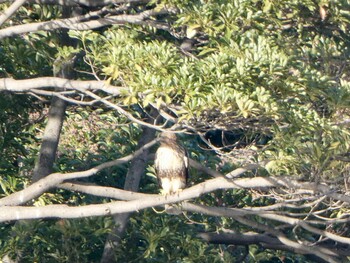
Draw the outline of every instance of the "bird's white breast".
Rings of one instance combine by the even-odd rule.
[[[159,169],[170,170],[175,170],[183,168],[184,164],[184,160],[172,149],[168,147],[159,147],[156,154],[156,158],[155,162]]]

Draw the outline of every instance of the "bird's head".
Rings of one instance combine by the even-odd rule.
[[[176,134],[172,132],[169,132],[165,131],[167,132],[162,132],[159,137],[160,139],[160,143],[163,144],[167,144],[176,143],[177,139],[177,138]]]

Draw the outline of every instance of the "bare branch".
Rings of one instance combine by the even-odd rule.
[[[242,224],[264,231],[270,234],[275,236],[281,243],[294,249],[296,253],[305,254],[311,254],[316,256],[328,262],[335,263],[339,263],[341,262],[334,257],[338,256],[336,253],[329,249],[323,248],[318,247],[317,251],[314,247],[305,244],[301,244],[291,240],[288,238],[281,232],[273,228],[248,219],[249,218],[243,217],[235,217],[235,219]]]
[[[176,197],[168,198],[168,200],[161,196],[157,196],[156,198],[150,199],[137,200],[126,202],[120,201],[102,204],[81,206],[77,207],[71,207],[64,205],[50,205],[42,207],[26,207],[22,206],[4,207],[0,207],[0,222],[12,220],[30,219],[51,218],[78,218],[94,216],[104,216],[141,210],[148,207],[160,205],[164,203],[170,203],[176,200]]]
[[[114,203],[116,207],[122,203],[127,208],[119,210],[114,208],[107,213],[114,214],[136,211],[149,207],[182,201],[198,197],[205,193],[211,192],[219,189],[228,188],[240,188],[245,185],[252,187],[253,183],[248,181],[257,181],[255,184],[256,188],[260,188],[261,184],[259,178],[251,178],[247,181],[246,179],[238,179],[232,182],[222,177],[211,179],[184,190],[178,194],[169,196],[147,195],[149,197],[141,196],[144,198],[125,202],[114,202],[109,204],[105,204],[90,206],[98,208],[96,213],[90,213],[86,210],[80,210],[83,216],[91,216],[106,215],[104,209]],[[7,211],[10,206],[25,202],[18,202],[20,198],[28,200],[28,193],[24,192],[31,188],[40,193],[44,193],[43,189],[48,189],[58,185],[65,180],[76,178],[81,178],[89,176],[96,173],[96,172],[113,165],[119,165],[131,160],[135,155],[136,153],[117,160],[109,162],[83,172],[79,172],[63,174],[52,174],[23,190],[13,194],[0,200],[2,206],[7,205],[7,207],[0,207],[0,220],[30,219],[30,214],[26,214],[29,210],[21,209],[25,207],[16,206],[16,210],[10,210],[13,211],[18,211],[16,218],[12,217],[11,219],[9,214],[3,215],[2,211]],[[45,207],[38,207],[38,213],[42,214],[41,210],[43,209],[42,217],[58,217],[54,211],[54,207],[60,209],[67,206],[58,205],[56,206],[49,206],[50,209],[45,210]],[[237,216],[242,216],[253,212],[237,209],[233,210],[231,209],[224,208],[232,215],[233,212]],[[74,207],[69,207],[66,214],[62,214],[62,218],[75,218]],[[79,187],[89,191],[98,189],[94,186],[84,187],[81,185]],[[134,201],[139,202],[141,200],[148,200],[149,202],[144,203],[140,206],[135,206]],[[118,189],[115,193],[120,194],[122,190]],[[222,210],[219,208],[212,208],[218,210],[221,214]],[[62,187],[73,187],[66,184]],[[187,209],[186,202],[183,206]],[[32,192],[30,198],[34,198]],[[40,218],[38,215],[33,218]],[[79,189],[76,185],[74,189]],[[112,193],[112,188],[108,190]],[[53,215],[49,213],[53,211]],[[149,142],[148,146],[152,144]],[[13,216],[17,213],[11,215]],[[83,207],[75,207],[79,208]]]
[[[244,245],[259,244],[265,248],[279,250],[283,250],[293,252],[295,252],[295,250],[289,246],[283,245],[283,243],[276,238],[265,234],[261,234],[253,232],[249,232],[245,233],[199,233],[198,236],[207,242],[215,244],[223,244],[230,245],[230,244],[237,245]],[[350,251],[342,250],[334,250],[334,255],[338,254],[344,256],[350,256]],[[328,249],[330,248],[324,247]]]
[[[123,190],[118,188],[101,186],[89,184],[80,183],[66,182],[67,183],[62,183],[58,185],[58,188],[67,189],[65,190],[75,191],[83,193],[101,197],[110,198],[118,200],[123,200],[127,201],[131,200],[142,199],[150,196],[148,195],[150,194],[146,194],[129,191]]]
[[[80,6],[78,5],[93,7],[105,6],[113,4],[135,3],[147,3],[150,1],[148,0],[27,0],[28,3],[32,4],[36,3],[37,4],[56,5],[69,6]],[[13,2],[15,1],[13,0],[0,0],[0,3]]]
[[[191,190],[198,186],[187,189],[178,195],[164,196],[154,195],[150,195],[150,197],[126,202],[121,201],[95,205],[90,205],[78,207],[69,207],[65,205],[51,205],[43,207],[22,207],[18,206],[14,207],[4,207],[0,208],[0,222],[11,220],[47,218],[78,218],[92,216],[103,216],[134,211],[138,211],[149,207],[172,203],[184,200],[189,196],[195,194]],[[280,232],[267,226],[256,223],[246,218],[243,218],[238,215],[234,218],[241,223],[256,228],[263,230],[277,237],[280,242],[295,249],[296,252],[304,254],[313,254],[321,258],[330,262],[340,262],[333,258],[334,252],[328,249],[323,248],[319,248],[316,250],[312,247],[294,242],[287,238]],[[217,181],[218,178],[212,179]]]
[[[40,149],[38,158],[35,165],[32,176],[32,181],[37,181],[53,172],[53,165],[55,161],[56,157],[56,153],[64,120],[65,116],[65,112],[67,105],[67,103],[59,98],[53,97],[51,101],[50,108],[48,115],[48,120],[43,134],[42,141]]]
[[[81,182],[68,182],[64,183],[58,184],[58,188],[67,189],[65,190],[75,191],[96,196],[115,199],[118,200],[130,200],[141,199],[148,196],[147,194],[139,193],[120,189],[111,187],[100,186],[92,184],[89,184]],[[261,212],[268,211],[278,210],[283,207],[297,209],[303,209],[312,205],[299,205],[301,206],[281,203],[277,203],[279,204],[269,206],[261,207],[251,207],[243,209],[247,212],[251,210],[252,214],[260,214]],[[342,222],[345,220],[336,219],[331,220],[326,223],[338,222]],[[321,222],[315,222],[315,224],[319,223]]]
[[[208,242],[215,244],[229,244],[242,245],[259,244],[263,245],[267,243],[275,245],[281,245],[282,243],[277,239],[272,237],[265,234],[261,234],[249,232],[247,233],[199,233],[197,236]]]
[[[264,166],[263,162],[262,164],[249,164],[243,167],[236,169],[229,173],[225,175],[226,178],[231,179],[235,178],[244,173],[247,171],[253,170]]]
[[[157,142],[154,140],[138,150],[134,153],[122,158],[112,161],[104,163],[93,168],[85,171],[61,174],[62,173],[55,173],[48,176],[31,185],[25,189],[0,199],[0,206],[6,206],[17,205],[22,204],[38,196],[48,190],[59,185],[61,183],[67,180],[89,177],[104,169],[112,166],[116,166],[127,162],[131,160],[136,156],[142,153],[143,150],[152,146]],[[194,197],[198,197],[202,194],[213,191],[214,190],[226,188],[241,188],[234,183],[229,181],[223,177],[212,179],[188,189],[192,189],[193,193],[188,193],[188,190],[180,194],[186,198],[180,200],[184,200],[189,199]],[[255,186],[260,187],[259,181]],[[250,187],[253,185],[248,183]],[[237,182],[241,185],[243,183]],[[241,179],[236,181],[241,181]]]
[[[89,177],[104,169],[114,166],[117,166],[130,161],[136,156],[142,153],[144,149],[148,148],[152,146],[156,143],[156,139],[138,150],[134,153],[119,159],[104,163],[85,171],[69,173],[64,174],[58,173],[54,173],[49,175],[33,184],[29,186],[25,189],[14,193],[4,198],[0,199],[0,206],[19,205],[25,203],[34,198],[40,195],[46,191],[58,185],[66,180]]]
[[[333,234],[329,232],[318,229],[311,226],[306,222],[302,220],[280,215],[274,212],[253,211],[244,209],[231,208],[219,207],[210,207],[202,205],[188,203],[186,202],[182,204],[182,208],[187,211],[202,213],[209,215],[216,216],[235,217],[239,216],[240,217],[250,215],[257,215],[263,218],[284,223],[292,226],[299,225],[305,229],[315,234],[321,235],[338,242],[346,244],[350,244],[350,238],[343,237]]]
[[[288,188],[312,190],[342,201],[346,200],[348,196],[341,194],[335,194],[328,186],[312,183],[301,183],[286,177],[262,177],[246,178],[231,180],[227,179],[217,171],[213,171],[192,160],[191,159],[190,165],[195,168],[209,173],[217,177],[217,178],[209,180],[207,185],[203,183],[202,190],[199,194],[208,192],[219,189],[227,189],[248,188],[263,189],[267,188],[280,187],[282,186]],[[59,184],[66,180],[81,178],[90,176],[105,168],[127,162],[142,151],[144,147],[142,147],[133,154],[127,156],[120,159],[105,163],[86,171],[62,174],[53,174],[49,176],[51,181],[56,177],[60,180],[54,179],[55,183],[49,183],[49,188],[45,188],[46,190]],[[16,205],[21,203],[6,203],[8,202],[3,200],[17,193],[11,195],[0,200],[0,205]],[[239,168],[229,173],[230,174],[234,173],[239,174],[239,172],[242,174],[247,171],[247,166],[245,169]],[[154,141],[144,146],[148,148],[152,146],[156,142]],[[258,166],[249,165],[250,169],[256,168]],[[48,184],[43,181],[44,186]],[[42,193],[46,191],[45,190],[40,192]],[[41,179],[38,183],[42,181]]]
[[[96,100],[97,100],[103,103],[113,109],[118,110],[116,111],[123,115],[127,118],[133,122],[143,126],[161,131],[164,131],[164,128],[165,124],[158,126],[154,125],[144,121],[138,119],[132,115],[132,114],[125,110],[121,107],[91,92],[86,90],[80,90],[82,92]],[[79,90],[77,87],[76,89]]]
[[[6,10],[3,13],[0,17],[0,26],[15,13],[26,1],[27,0],[15,0],[12,5]]]
[[[94,20],[86,21],[89,16],[93,17],[93,12],[89,15],[79,16],[72,18],[54,20],[46,22],[41,22],[19,25],[14,26],[3,29],[0,30],[0,39],[26,33],[31,33],[39,31],[49,31],[57,29],[64,28],[74,30],[86,30],[98,28],[109,25],[121,25],[129,23],[134,24],[142,24],[148,18],[152,16],[164,14],[168,13],[169,9],[162,9],[157,11],[153,9],[151,10],[147,10],[135,15],[118,15],[101,18]]]
[[[101,81],[89,81],[71,80],[63,78],[53,77],[42,77],[38,78],[20,80],[16,80],[11,78],[4,78],[0,79],[0,91],[5,90],[15,92],[28,92],[33,91],[39,89],[51,87],[55,88],[59,88],[67,90],[77,90],[75,89],[84,90],[100,90],[105,92],[109,94],[118,95],[122,92],[126,92],[129,90],[125,87],[117,86],[110,85],[105,82]]]
[[[298,223],[300,226],[309,231],[313,233],[317,234],[321,236],[324,236],[337,242],[338,242],[346,244],[350,244],[350,238],[339,236],[335,234],[331,233],[327,231],[321,230],[311,226],[304,221],[300,220]]]
[[[253,211],[270,211],[279,209],[283,208],[296,209],[303,209],[311,207],[314,203],[318,201],[319,197],[319,195],[315,195],[317,196],[314,196],[306,198],[305,197],[293,199],[285,200],[286,201],[276,203],[272,205],[255,207],[245,208]],[[317,199],[317,200],[310,203],[298,204],[298,205],[290,203],[293,202],[293,203],[297,202],[306,201],[305,199],[310,200],[310,198],[313,199]]]
[[[244,178],[233,180],[228,179],[216,172],[211,173],[218,177],[204,182],[190,188],[193,192],[193,194],[184,195],[188,191],[181,192],[181,196],[186,197],[184,200],[196,197],[209,192],[220,189],[236,189],[240,188],[263,189],[277,187],[283,187],[297,189],[305,189],[311,191],[318,192],[333,198],[343,201],[349,197],[342,194],[336,194],[328,187],[324,185],[318,185],[314,183],[302,183],[292,180],[288,177],[264,177]],[[17,205],[22,204],[40,195],[49,189],[54,187],[67,180],[82,178],[91,176],[104,169],[112,166],[116,166],[129,161],[142,152],[145,147],[150,147],[156,143],[156,141],[152,141],[132,154],[122,158],[99,165],[94,168],[85,171],[62,174],[58,173],[51,174],[46,178],[41,180],[21,191],[14,193],[9,196],[0,199],[0,206],[9,205]],[[246,169],[239,168],[235,170],[237,175],[240,173],[244,173],[248,170]],[[201,166],[197,163],[190,161],[191,166],[195,163],[197,168]],[[251,170],[257,167],[255,166],[251,166]],[[204,166],[201,170],[208,170]],[[230,174],[234,172],[233,170]]]

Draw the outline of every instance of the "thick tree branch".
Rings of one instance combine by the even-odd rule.
[[[34,169],[32,179],[34,182],[52,173],[53,166],[55,159],[61,131],[62,126],[64,121],[65,111],[67,104],[64,100],[56,97],[52,98],[48,117],[48,121],[46,125],[40,149],[39,156]]]
[[[27,0],[15,0],[12,5],[0,15],[0,26],[15,13],[26,1]]]
[[[318,229],[309,225],[308,223],[302,220],[285,216],[282,216],[275,212],[254,211],[243,209],[232,208],[220,207],[210,207],[186,202],[182,204],[182,209],[193,212],[202,213],[214,216],[234,217],[240,216],[238,217],[253,215],[257,215],[260,217],[274,221],[290,225],[291,226],[300,225],[306,230],[310,231],[312,233],[317,234],[321,236],[325,236],[337,242],[345,244],[350,244],[350,238],[342,237],[332,233]]]
[[[332,233],[312,227],[310,224],[320,224],[325,223],[320,221],[318,222],[313,221],[309,222],[294,218],[283,216],[275,212],[269,211],[266,212],[258,209],[243,209],[219,207],[209,207],[201,205],[188,203],[187,202],[182,204],[182,210],[215,216],[220,216],[231,217],[240,216],[257,215],[263,218],[287,224],[293,226],[298,225],[315,234],[327,237],[339,243],[350,244],[350,238],[342,237]],[[67,183],[59,186],[67,189],[80,191],[84,193],[123,200],[132,200],[146,198],[147,194],[136,193],[113,188],[107,188],[99,186],[89,186],[78,184],[73,184]],[[278,209],[281,207],[277,206],[273,209]],[[331,221],[327,221],[327,224],[333,223]],[[337,222],[337,218],[333,221]]]
[[[18,198],[24,195],[19,196],[15,193],[0,200],[2,207],[0,207],[0,221],[26,219],[48,218],[52,217],[67,218],[76,218],[79,213],[74,210],[80,211],[82,217],[91,216],[97,216],[131,212],[150,207],[155,206],[178,202],[198,197],[205,193],[228,187],[229,188],[239,188],[235,182],[229,182],[224,178],[214,178],[184,190],[179,194],[168,196],[152,195],[139,199],[126,202],[120,201],[96,205],[90,205],[78,207],[70,207],[62,205],[53,205],[42,207],[3,206],[6,205],[13,205]],[[67,174],[52,174],[30,186],[27,189],[31,187],[36,186],[41,182],[46,182],[39,185],[39,189],[45,188],[48,189],[57,185],[66,179],[81,178],[95,173],[101,169],[101,166],[83,172],[79,172]],[[123,163],[131,160],[134,155],[129,155],[129,156],[110,162],[104,164],[104,168]],[[16,196],[15,200],[11,203],[6,198]],[[64,208],[67,212],[60,214],[55,209],[56,207],[59,211]],[[244,185],[244,183],[239,181],[243,179],[238,179],[237,181],[240,186]],[[261,188],[260,183],[258,182],[255,187]],[[238,216],[246,214],[243,212],[238,212]],[[47,186],[51,181],[55,182],[49,187]],[[250,187],[253,183],[248,184]],[[257,178],[253,178],[250,180],[254,180]],[[119,208],[123,206],[123,210]],[[95,211],[88,211],[91,209]],[[185,208],[188,207],[184,204]]]
[[[107,162],[85,171],[61,174],[62,173],[55,173],[48,176],[31,185],[25,189],[0,199],[0,206],[6,206],[22,204],[38,196],[48,190],[59,185],[61,183],[67,180],[89,177],[106,168],[119,165],[129,161],[140,154],[146,149],[154,145],[157,141],[152,141],[141,148],[134,153],[122,158],[113,161]],[[252,183],[249,178],[231,181],[223,177],[218,177],[197,185],[191,188],[194,192],[190,195],[188,189],[180,194],[188,193],[183,197],[185,198],[178,201],[189,199],[195,197],[199,197],[200,195],[214,190],[228,188],[240,188],[245,185],[249,188],[273,187],[274,186],[271,182],[265,181],[265,186],[260,180],[264,181],[264,178],[253,178],[253,180],[258,182]]]
[[[148,0],[27,0],[28,3],[33,4],[39,4],[54,5],[71,6],[73,7],[81,5],[81,6],[94,7],[98,7],[105,6],[113,4],[117,4],[138,3],[147,3],[150,1]],[[0,3],[9,3],[14,2],[14,0],[0,0]]]
[[[190,198],[190,196],[195,197],[195,191],[192,190],[199,186],[198,185],[185,190],[178,195],[165,196],[151,195],[147,198],[140,199],[126,202],[120,201],[103,204],[82,206],[78,207],[69,207],[65,205],[51,205],[43,207],[23,207],[19,206],[9,207],[4,207],[0,208],[0,222],[12,220],[48,218],[77,218],[93,216],[104,216],[141,210],[150,207],[162,205],[176,202]],[[288,239],[285,235],[276,230],[249,220],[239,215],[233,217],[241,223],[267,232],[277,237],[280,242],[295,249],[296,252],[306,254],[314,254],[323,259],[328,260],[331,262],[340,262],[333,258],[334,252],[328,249],[323,248],[316,251],[311,247],[297,243]],[[218,178],[212,179],[217,181]]]
[[[151,200],[147,199],[141,200],[137,200],[126,202],[120,201],[102,204],[81,206],[77,207],[70,207],[66,205],[50,205],[42,207],[26,207],[22,206],[2,207],[0,209],[0,222],[12,220],[31,219],[54,218],[80,218],[94,216],[106,216],[121,213],[131,212],[140,210],[151,206],[155,206],[163,204],[163,202],[167,203],[175,200],[175,198],[170,198],[167,200],[159,196],[159,200]]]
[[[204,193],[219,189],[233,189],[242,188],[263,189],[277,187],[285,187],[291,189],[305,189],[305,190],[318,192],[338,200],[350,203],[349,197],[342,194],[336,194],[328,186],[312,183],[302,183],[292,180],[288,177],[263,177],[245,178],[233,180],[226,179],[222,174],[222,176],[206,181],[206,183],[198,184],[196,190],[198,195],[197,197]],[[62,174],[58,173],[49,175],[48,178],[43,179],[23,190],[12,194],[9,196],[0,199],[0,206],[7,205],[17,205],[22,204],[38,196],[48,190],[59,185],[63,181],[91,176],[106,168],[127,162],[142,152],[145,147],[148,148],[154,145],[157,141],[153,141],[136,151],[135,153],[122,158],[99,165],[94,168],[85,171]],[[202,166],[193,160],[190,160],[190,166],[206,171],[209,169],[205,167],[199,168]],[[238,168],[237,170],[243,174],[247,169]],[[212,172],[213,175],[220,176],[220,172]],[[257,166],[251,166],[252,170]],[[233,170],[230,174],[234,172]]]
[[[148,197],[149,197],[149,194],[145,194],[131,191],[127,191],[122,189],[111,187],[101,186],[83,183],[70,182],[66,182],[58,185],[58,188],[64,189],[66,190],[79,192],[95,196],[115,199],[118,200],[123,200],[125,201],[141,199]]]
[[[51,174],[22,190],[14,193],[4,198],[0,199],[0,206],[20,205],[25,203],[32,199],[37,197],[48,190],[57,186],[66,180],[68,180],[88,177],[97,173],[102,170],[113,166],[117,166],[130,161],[136,156],[142,153],[144,149],[148,148],[154,145],[157,141],[152,141],[141,148],[134,153],[119,159],[104,163],[88,170],[79,172],[67,173],[66,174],[56,173]]]
[[[49,109],[48,119],[43,136],[39,154],[32,176],[32,181],[35,182],[52,173],[54,162],[55,162],[57,149],[59,142],[61,131],[65,117],[65,111],[67,106],[67,102],[58,97],[53,96],[51,100],[50,111]],[[58,77],[72,79],[75,77],[75,71],[73,70],[77,56],[70,58],[57,57],[53,65],[54,77]],[[59,35],[60,44],[65,45],[72,46],[72,39],[68,35],[66,30]],[[74,11],[70,8],[64,7],[63,10],[62,16],[66,17],[71,15]],[[57,87],[55,90],[59,90]]]
[[[268,249],[281,250],[289,251],[295,253],[294,249],[288,246],[284,245],[281,241],[276,238],[266,234],[261,234],[253,232],[248,232],[246,233],[199,233],[198,236],[207,242],[215,244],[238,245],[248,245],[257,244],[263,247]],[[335,250],[330,247],[324,246],[319,246],[334,251],[334,255],[338,254],[342,256],[350,256],[350,251],[346,250]]]
[[[110,85],[102,81],[89,81],[71,80],[63,78],[53,77],[41,77],[39,78],[25,79],[21,80],[17,80],[10,78],[4,78],[0,79],[0,91],[23,92],[35,92],[35,90],[46,88],[59,88],[65,90],[77,90],[75,89],[84,90],[100,90],[113,95],[120,95],[121,92],[126,92],[129,90],[125,87],[123,87]]]
[[[111,102],[106,98],[97,95],[90,91],[100,90],[112,95],[120,95],[129,91],[129,89],[125,87],[114,86],[106,84],[102,81],[87,81],[69,80],[64,78],[50,77],[41,77],[43,78],[38,78],[22,80],[15,80],[11,78],[6,78],[0,79],[0,91],[6,90],[19,93],[21,92],[32,93],[47,96],[57,96],[66,101],[78,104],[86,104],[90,105],[97,102],[103,103],[109,107],[116,110],[130,120],[143,126],[160,131],[164,130],[164,125],[157,126],[136,118],[130,113],[114,103]],[[54,87],[71,91],[75,91],[78,93],[83,94],[93,99],[92,101],[86,102],[79,102],[66,97],[65,95],[73,95],[64,91],[52,91],[42,90],[42,88],[46,88],[48,87],[52,88]]]
[[[156,10],[152,9],[153,10],[147,10],[135,15],[117,15],[100,18],[95,20],[85,21],[88,19],[92,19],[93,13],[89,15],[79,16],[73,18],[61,19],[45,22],[41,22],[19,25],[14,26],[3,29],[0,30],[0,39],[17,35],[28,33],[33,33],[39,31],[50,31],[63,28],[67,29],[76,30],[87,30],[99,28],[105,26],[111,25],[136,24],[143,25],[145,20],[153,16],[166,14],[170,11],[167,9]]]
[[[288,238],[285,234],[278,230],[274,228],[268,226],[251,220],[245,217],[239,217],[239,216],[234,219],[243,224],[265,232],[274,236],[285,245],[290,247],[294,249],[296,253],[303,254],[311,254],[316,256],[328,262],[333,263],[341,263],[337,258],[337,254],[331,250],[323,248],[318,247],[318,250],[315,250],[314,247],[304,244],[293,241]]]
[[[249,188],[262,189],[267,187],[282,186],[277,183],[273,184],[265,178],[260,177],[239,179],[231,181],[221,177],[217,178],[211,179],[187,189],[180,193],[174,198],[167,199],[167,201],[172,200],[175,202],[196,198],[206,193],[221,189]],[[101,165],[97,167],[86,171],[66,174],[53,174],[46,178],[41,180],[37,183],[30,186],[27,189],[41,182],[50,181],[55,181],[50,187],[46,187],[48,182],[44,185],[40,185],[40,188],[44,188],[48,189],[53,187],[64,180],[86,177],[93,174],[102,169]],[[265,212],[237,209],[221,208],[215,207],[211,208],[205,207],[201,207],[201,212],[214,215],[235,216],[242,216],[246,215],[259,214],[262,216],[271,215],[271,212]],[[103,164],[105,168],[123,163],[132,159],[133,155],[129,155],[129,156],[110,162]],[[115,197],[119,197],[123,190],[119,189],[115,192],[108,188],[110,192],[104,196]],[[11,196],[13,201],[13,197],[16,193],[11,195],[0,200],[2,205],[12,205],[7,198]],[[103,191],[103,188],[96,186],[87,186],[87,188],[82,185],[79,186],[85,191],[88,187],[91,190],[99,190]],[[291,221],[283,221],[281,217],[276,217],[275,220],[291,224],[298,223]],[[183,204],[184,209],[195,209],[187,203]],[[140,197],[136,193],[132,194],[130,192],[130,198],[132,199]],[[267,216],[269,220],[275,218]],[[123,198],[127,200],[127,195]],[[145,195],[141,196],[147,199]],[[345,242],[349,242],[347,238]],[[133,194],[136,197],[131,197]],[[68,185],[66,183],[62,186]],[[75,185],[72,183],[71,187]],[[198,209],[197,205],[196,209]]]

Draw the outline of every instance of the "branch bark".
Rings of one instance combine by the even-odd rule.
[[[34,92],[37,90],[45,88],[54,88],[66,90],[96,90],[100,90],[112,95],[119,95],[123,92],[127,92],[129,88],[117,86],[110,85],[102,81],[90,81],[72,80],[64,78],[54,77],[41,77],[29,79],[17,80],[10,78],[4,78],[0,79],[0,91],[9,91],[18,93],[25,92]]]
[[[77,218],[93,216],[104,216],[129,212],[136,211],[147,208],[181,201],[192,198],[198,197],[198,190],[203,188],[204,185],[208,185],[208,189],[214,180],[215,181],[222,178],[213,179],[187,189],[177,195],[164,196],[156,195],[148,195],[148,197],[127,202],[123,201],[112,202],[104,204],[93,205],[89,205],[78,207],[69,207],[65,205],[51,205],[43,207],[25,207],[21,206],[5,207],[0,207],[0,222],[12,220],[31,219],[54,218]],[[241,223],[264,231],[275,236],[281,243],[294,249],[296,253],[313,254],[330,262],[340,262],[332,258],[336,256],[335,252],[326,248],[320,248],[316,251],[311,247],[304,244],[300,244],[287,238],[286,236],[279,231],[270,227],[252,221],[243,216],[247,211],[241,211],[243,213],[238,213],[239,211],[234,211],[236,213],[229,215]],[[182,207],[193,212],[203,212],[203,209],[197,210],[190,206],[186,202],[182,204]],[[217,214],[212,212],[204,211],[204,213],[222,217],[222,214]]]
[[[32,178],[33,182],[35,182],[44,177],[52,173],[53,167],[54,162],[56,158],[56,154],[62,128],[65,117],[65,111],[67,106],[67,102],[55,96],[51,100],[50,110],[48,116],[48,121],[45,128],[41,146],[39,154],[38,160],[35,165]],[[54,64],[54,69],[53,69],[55,77],[59,77],[73,79],[75,74],[73,70],[75,61],[75,59],[57,58]],[[62,45],[71,45],[71,40],[66,31],[62,33],[59,38]],[[65,7],[63,11],[63,15],[70,15],[73,11],[66,7]],[[58,63],[61,66],[56,67]]]
[[[56,97],[52,98],[48,117],[48,121],[44,133],[40,150],[39,157],[34,169],[32,178],[33,182],[35,182],[44,177],[52,173],[53,165],[56,157],[56,153],[59,141],[61,131],[65,115],[65,111],[67,103],[61,99]]]
[[[134,153],[119,159],[104,163],[85,171],[69,173],[61,174],[63,173],[55,173],[51,174],[20,191],[14,193],[4,198],[0,199],[0,207],[3,206],[20,205],[25,203],[39,196],[43,193],[57,186],[64,181],[69,180],[88,177],[93,175],[102,170],[113,166],[117,166],[124,163],[131,161],[135,157],[142,153],[144,149],[148,148],[154,145],[157,141],[152,141],[141,148]]]
[[[50,31],[63,28],[65,29],[78,30],[80,31],[94,29],[110,25],[121,25],[130,23],[131,24],[144,24],[145,20],[153,16],[165,14],[169,12],[167,9],[164,9],[157,11],[153,9],[151,10],[147,10],[135,15],[115,15],[88,21],[85,20],[93,18],[93,13],[89,15],[79,16],[71,18],[54,20],[46,22],[40,22],[14,26],[3,29],[0,30],[0,39],[1,39],[27,33],[33,33],[39,31]]]
[[[233,208],[217,207],[212,207],[184,202],[182,205],[182,209],[186,211],[194,212],[199,213],[203,213],[209,215],[215,216],[234,217],[234,218],[252,215],[258,215],[259,217],[286,224],[292,226],[299,225],[309,232],[322,236],[325,236],[332,240],[345,244],[350,244],[350,238],[344,237],[339,236],[326,231],[321,230],[311,226],[306,222],[302,220],[285,216],[282,216],[275,212],[253,211],[242,209]]]
[[[253,232],[246,233],[199,233],[198,237],[209,243],[215,244],[236,245],[249,245],[256,244],[261,246],[266,249],[281,250],[288,251],[294,253],[296,253],[295,249],[289,246],[284,245],[282,242],[275,237],[265,234],[261,234]],[[333,251],[335,256],[338,255],[345,259],[346,256],[350,256],[350,252],[345,250],[336,250],[323,246],[319,246],[325,248],[323,249],[328,249]],[[321,262],[327,262],[326,260]]]
[[[12,5],[6,10],[5,11],[1,16],[0,14],[0,26],[15,13],[26,1],[27,0],[17,0],[12,3]]]
[[[238,179],[232,181],[223,177],[211,179],[184,190],[175,196],[168,196],[164,199],[154,198],[155,195],[149,195],[149,198],[143,198],[152,201],[142,208],[144,208],[152,206],[166,204],[174,202],[178,202],[198,197],[206,193],[221,189],[229,189],[248,188],[263,189],[269,187],[281,187],[280,181],[283,183],[283,180],[277,180],[273,183],[265,178],[261,177]],[[12,205],[22,204],[29,200],[51,188],[57,186],[65,180],[87,177],[92,175],[105,168],[115,165],[121,164],[131,160],[134,155],[130,155],[123,158],[100,165],[87,171],[64,174],[52,174],[23,190],[1,199],[0,200],[0,205],[5,207],[0,209],[4,211]],[[250,214],[255,214],[260,212],[258,211],[246,211],[234,209],[222,208],[229,214],[226,216],[232,216],[232,213],[239,213],[234,215],[240,216]],[[141,207],[134,210],[130,207],[115,213],[129,212],[136,211]],[[221,210],[215,211],[222,215],[222,211],[221,208],[212,208]],[[214,212],[212,210],[201,211],[210,214]],[[33,208],[39,211],[46,208],[44,207]],[[185,209],[189,209],[185,203],[184,206]],[[269,215],[269,213],[263,213],[263,215]],[[18,205],[17,209],[22,209]],[[299,187],[303,187],[302,183]],[[127,207],[126,202],[123,203]],[[6,220],[14,220],[14,218]],[[132,200],[137,201],[142,199]],[[275,220],[282,220],[278,218]],[[149,145],[155,142],[151,142]],[[0,212],[0,218],[2,218]],[[81,207],[76,207],[80,209]]]
[[[285,187],[291,189],[305,189],[311,192],[318,192],[338,200],[350,203],[350,197],[346,195],[335,193],[330,187],[313,183],[302,183],[292,180],[288,177],[263,177],[245,178],[233,180],[226,179],[223,174],[222,176],[212,179],[200,184],[196,185],[196,188],[191,188],[199,193],[197,193],[198,195],[219,189],[236,189],[240,188],[263,189],[278,187]],[[22,190],[0,199],[0,206],[18,205],[23,204],[50,189],[59,185],[63,182],[69,180],[83,178],[91,176],[104,169],[112,166],[116,166],[122,164],[131,160],[145,149],[154,145],[157,141],[152,141],[141,148],[134,153],[119,159],[104,163],[88,170],[84,171],[63,174],[61,173],[54,173]],[[190,160],[190,165],[196,164],[196,167],[201,167],[201,165],[193,160]],[[243,173],[247,170],[245,169],[238,168]],[[221,173],[213,172],[213,174],[219,175]],[[209,168],[203,167],[203,171]]]
[[[224,177],[219,177],[211,179],[187,189],[175,196],[170,196],[148,195],[130,192],[124,190],[108,188],[96,186],[77,185],[66,183],[61,186],[80,191],[100,194],[100,196],[106,196],[133,200],[126,202],[119,201],[105,204],[91,205],[80,207],[71,207],[59,205],[54,205],[42,207],[23,207],[19,206],[9,207],[0,207],[0,221],[57,217],[62,218],[73,218],[91,216],[111,215],[136,211],[150,207],[173,203],[198,197],[203,194],[220,189],[227,188],[251,188],[262,189],[270,187],[280,186],[298,188],[309,188],[318,189],[317,185],[308,183],[299,183],[288,178],[264,178],[260,177],[231,180]],[[296,252],[306,254],[314,254],[320,258],[334,262],[340,262],[333,258],[335,252],[324,247],[316,253],[310,246],[302,245],[290,240],[281,232],[266,226],[247,219],[246,216],[257,215],[263,218],[293,225],[297,224],[301,221],[297,219],[284,220],[287,218],[270,212],[214,207],[205,207],[184,202],[182,205],[183,210],[217,216],[225,216],[232,217],[242,223],[274,235],[284,246],[288,246]],[[338,242],[349,244],[349,238],[336,236],[325,231],[317,232],[305,222],[308,226],[300,225],[310,232],[325,236]],[[87,172],[81,172],[62,175],[53,174],[51,178],[44,178],[50,181],[56,177],[55,181],[57,182],[57,178],[69,179],[86,176]],[[113,162],[116,164],[130,160],[133,156],[128,156]],[[101,167],[90,169],[96,172],[102,168],[107,168],[112,163],[110,162]],[[239,168],[235,174],[243,173],[247,170]],[[108,189],[108,194],[104,195],[100,193],[105,189]],[[326,190],[323,186],[320,189]]]
[[[78,6],[99,7],[105,6],[113,4],[117,4],[138,3],[147,3],[150,1],[148,0],[27,0],[28,3],[33,4],[39,4],[54,5],[71,6],[73,7]],[[13,0],[0,0],[0,3],[5,3],[9,2],[10,3],[15,1]]]

